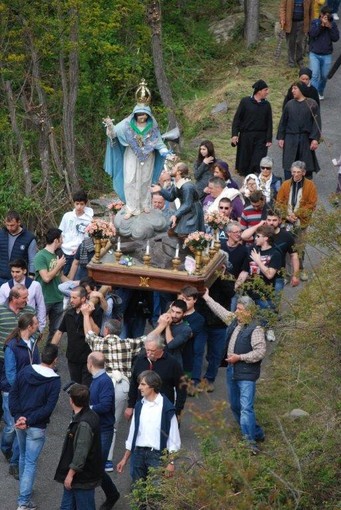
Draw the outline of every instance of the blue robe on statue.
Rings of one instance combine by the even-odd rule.
[[[150,206],[150,197],[149,186],[153,183],[157,183],[164,164],[165,158],[170,152],[163,142],[157,122],[151,113],[151,107],[136,105],[132,114],[117,124],[113,126],[113,132],[107,132],[108,137],[104,165],[104,169],[113,178],[113,188],[121,200],[126,203],[127,210],[134,214],[138,214]],[[136,127],[135,113],[145,113],[148,117],[146,127],[142,132]]]

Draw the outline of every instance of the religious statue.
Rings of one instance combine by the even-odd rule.
[[[165,158],[172,159],[173,155],[163,142],[159,128],[149,106],[151,95],[149,90],[146,86],[146,82],[143,79],[135,95],[137,103],[130,115],[114,126],[112,119],[108,118],[102,119],[106,128],[107,144],[104,166],[105,171],[112,177],[114,190],[125,204],[125,212],[124,219],[129,219],[142,213],[149,213],[151,205],[150,188],[151,184],[157,182],[164,165]]]

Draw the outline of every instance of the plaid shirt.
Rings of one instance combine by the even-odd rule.
[[[100,351],[104,353],[106,365],[106,371],[110,377],[114,370],[118,370],[126,377],[130,380],[131,377],[132,363],[133,358],[139,353],[144,343],[145,336],[139,337],[135,339],[122,339],[115,335],[108,335],[104,338],[96,335],[93,331],[89,331],[86,336],[86,340],[92,351]]]

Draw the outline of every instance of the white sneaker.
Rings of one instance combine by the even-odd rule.
[[[340,19],[337,13],[334,13],[333,16],[334,21],[338,21]]]
[[[319,98],[320,100],[324,100],[324,96],[319,94]]]
[[[21,505],[16,509],[19,510],[35,510],[37,509],[37,505],[31,501],[25,505]]]
[[[270,342],[274,342],[276,339],[275,334],[273,330],[274,329],[270,329],[266,331],[266,339]]]

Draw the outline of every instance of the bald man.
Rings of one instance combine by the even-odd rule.
[[[101,486],[105,494],[106,498],[105,502],[101,505],[100,510],[110,510],[118,500],[120,495],[115,485],[108,474],[104,470],[105,465],[113,437],[114,432],[115,414],[115,394],[113,382],[105,370],[105,362],[104,353],[95,351],[87,357],[87,366],[88,370],[92,376],[92,381],[90,387],[90,408],[97,413],[100,419],[100,431],[102,455],[103,467],[104,472]]]

